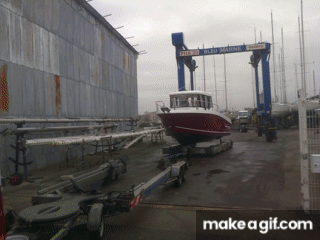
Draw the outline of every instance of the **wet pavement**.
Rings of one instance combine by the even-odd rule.
[[[245,133],[233,132],[230,136],[223,138],[234,141],[231,149],[213,156],[192,157],[192,163],[189,169],[186,182],[179,188],[175,187],[171,184],[161,186],[153,191],[138,207],[130,212],[114,217],[108,218],[107,223],[108,236],[112,239],[161,239],[195,239],[195,222],[196,206],[200,207],[258,209],[300,209],[300,173],[299,150],[299,129],[278,130],[278,139],[272,143],[266,142],[264,137],[258,137],[252,130]],[[163,143],[151,143],[149,138],[145,138],[143,142],[127,150],[121,150],[118,154],[127,154],[130,160],[127,166],[128,172],[115,181],[104,186],[101,190],[105,191],[118,190],[129,190],[132,185],[137,185],[150,179],[161,172],[156,167],[162,155],[162,148],[168,145],[177,143],[171,138],[166,136]],[[58,183],[61,175],[72,174],[77,175],[95,169],[93,168],[78,172],[73,168],[58,169],[58,164],[53,166],[33,171],[33,177],[45,177],[32,183],[24,182],[18,186],[7,185],[4,190],[4,205],[13,207],[17,212],[31,205],[31,196],[36,194],[40,187]],[[87,156],[89,162],[96,163],[102,156]]]

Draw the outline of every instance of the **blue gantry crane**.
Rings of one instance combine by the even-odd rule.
[[[276,121],[271,116],[271,106],[272,108],[271,99],[270,74],[269,61],[271,44],[267,42],[263,42],[255,44],[246,45],[246,44],[234,46],[208,48],[202,49],[189,49],[184,42],[184,36],[182,32],[178,33],[172,33],[172,43],[176,49],[176,55],[178,71],[178,85],[179,91],[185,91],[185,65],[187,66],[190,72],[190,82],[191,90],[194,90],[194,83],[193,74],[196,68],[196,61],[191,58],[194,56],[202,56],[220,54],[224,54],[253,51],[249,62],[255,70],[256,95],[257,103],[257,116],[259,117],[258,126],[258,136],[265,134],[266,140],[270,142],[277,138],[276,133]],[[259,87],[258,66],[260,60],[262,65],[263,92],[264,100],[262,104],[260,101]]]

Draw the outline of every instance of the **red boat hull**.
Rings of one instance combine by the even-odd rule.
[[[230,134],[229,130],[231,125],[228,121],[217,115],[210,113],[162,113],[158,114],[166,130],[167,135],[171,136],[177,140],[181,145],[190,145],[195,144],[198,142],[208,141],[210,140],[217,139]]]

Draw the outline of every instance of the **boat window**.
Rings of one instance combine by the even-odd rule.
[[[239,116],[241,117],[245,117],[248,116],[248,112],[239,112]]]
[[[202,96],[202,107],[206,109],[207,107],[207,96],[203,95]]]
[[[200,94],[196,95],[192,94],[194,95],[176,95],[170,96],[170,107],[173,108],[178,108],[183,107],[181,108],[188,107],[199,107],[207,109],[208,107],[208,109],[212,108],[212,100],[210,96],[202,95]]]
[[[212,107],[212,103],[211,105],[212,101],[212,98],[209,96],[207,97],[208,101],[208,109],[211,109]]]
[[[197,107],[201,107],[201,100],[200,95],[197,95]]]

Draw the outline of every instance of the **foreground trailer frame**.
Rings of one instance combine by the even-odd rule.
[[[75,226],[79,217],[83,215],[86,216],[87,228],[89,230],[91,239],[103,239],[105,231],[104,216],[111,216],[125,212],[129,212],[139,203],[155,189],[161,185],[174,182],[178,188],[186,179],[186,175],[188,167],[185,161],[179,161],[164,170],[146,183],[142,183],[128,191],[114,191],[106,193],[100,193],[95,190],[89,191],[85,191],[75,179],[71,178],[68,184],[72,184],[76,192],[61,193],[61,186],[55,188],[55,190],[49,189],[37,193],[44,194],[40,197],[36,196],[33,197],[33,203],[37,204],[21,211],[18,217],[19,225],[13,228],[8,234],[7,240],[20,239],[28,240],[45,239],[56,240],[61,239],[67,235],[71,228]]]

